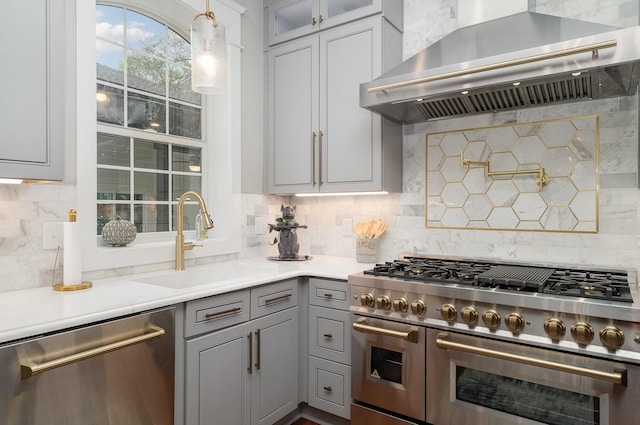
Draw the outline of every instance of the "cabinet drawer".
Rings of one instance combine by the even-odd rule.
[[[346,311],[325,308],[314,306],[309,306],[309,354],[349,365],[350,364],[351,350],[350,313]]]
[[[292,307],[297,306],[298,283],[297,279],[292,279],[259,287],[251,290],[251,317],[252,319],[274,313]]]
[[[309,397],[308,404],[313,407],[350,420],[351,388],[351,367],[311,356],[309,358]]]
[[[344,310],[349,310],[349,303],[348,296],[349,292],[348,287],[348,283],[345,281],[310,278],[309,281],[309,304],[324,307],[329,307]]]
[[[186,306],[185,333],[185,337],[189,337],[203,333],[216,330],[238,324],[249,320],[250,314],[250,294],[249,290],[244,290],[205,298],[187,302]]]

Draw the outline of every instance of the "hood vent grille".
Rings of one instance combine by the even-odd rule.
[[[592,99],[592,88],[591,75],[587,73],[579,77],[568,79],[558,79],[554,81],[523,83],[518,86],[511,85],[505,88],[488,88],[483,91],[414,103],[426,120],[492,112],[535,106],[564,103],[575,101]]]

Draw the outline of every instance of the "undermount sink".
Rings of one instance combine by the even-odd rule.
[[[189,269],[181,271],[173,271],[161,274],[133,279],[137,282],[175,289],[181,289],[220,282],[231,283],[236,282],[241,279],[252,278],[258,278],[264,276],[273,275],[276,271],[255,267],[249,266],[222,264],[216,264],[211,266],[195,269]]]

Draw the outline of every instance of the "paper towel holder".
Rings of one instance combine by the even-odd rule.
[[[56,250],[56,253],[52,275],[52,282],[51,286],[54,291],[75,291],[80,290],[87,289],[92,287],[92,282],[88,281],[83,281],[79,284],[71,285],[65,285],[62,283],[55,284],[55,275],[58,262],[58,258],[61,247],[59,245]]]

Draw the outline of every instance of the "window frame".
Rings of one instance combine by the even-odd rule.
[[[76,85],[77,114],[76,118],[77,148],[77,186],[78,222],[82,229],[83,257],[83,272],[121,268],[139,266],[138,271],[168,268],[162,263],[173,263],[175,259],[175,231],[139,234],[135,241],[125,247],[103,246],[95,231],[97,211],[97,177],[96,142],[99,129],[103,127],[110,132],[123,128],[128,132],[134,129],[97,123],[95,97],[96,87],[95,8],[97,3],[125,7],[160,21],[187,39],[189,26],[197,11],[186,3],[173,0],[129,0],[120,2],[108,1],[78,2],[76,8],[76,66],[78,74]],[[227,25],[229,80],[227,94],[219,96],[202,96],[202,107],[205,112],[202,117],[203,153],[202,194],[215,225],[203,247],[186,252],[187,265],[199,258],[238,253],[241,247],[240,152],[241,129],[240,84],[241,67],[240,26],[244,8],[231,1],[216,4],[216,17]],[[157,134],[141,131],[140,138],[162,141],[181,137],[165,134]],[[192,228],[184,233],[188,241],[196,235]],[[87,140],[94,143],[82,143]]]

